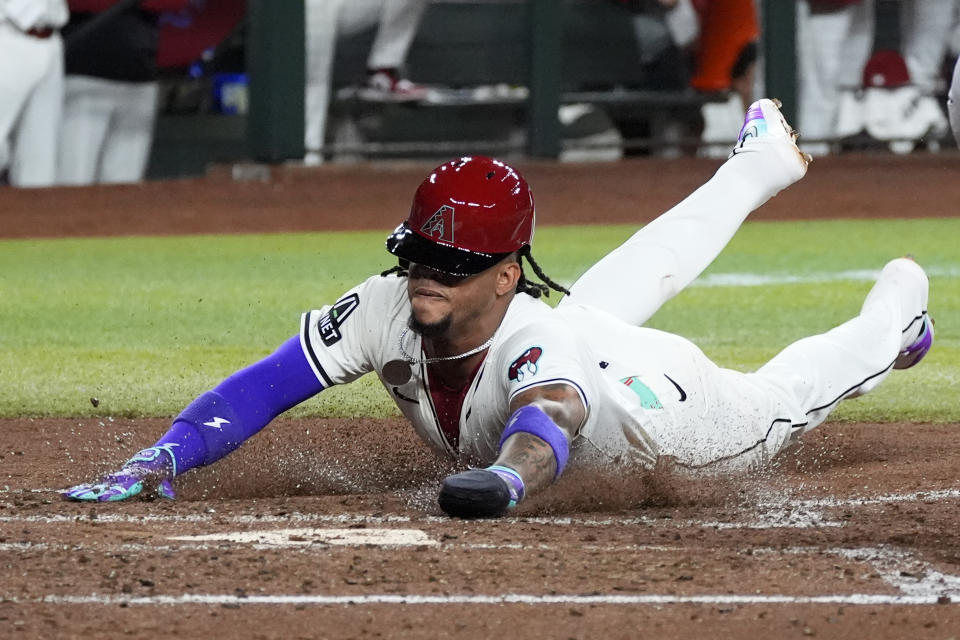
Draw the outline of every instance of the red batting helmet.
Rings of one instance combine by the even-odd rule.
[[[470,156],[451,161],[436,168],[417,189],[409,216],[386,240],[387,250],[402,260],[421,264],[437,271],[459,276],[476,274],[492,266],[510,254],[531,243],[534,230],[534,202],[526,181],[516,170],[500,161],[485,156]]]

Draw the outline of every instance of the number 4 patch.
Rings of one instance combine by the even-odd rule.
[[[359,306],[359,300],[358,295],[354,293],[347,296],[336,302],[327,313],[322,316],[318,323],[318,329],[321,339],[325,346],[329,347],[337,343],[342,337],[340,328],[349,315]]]

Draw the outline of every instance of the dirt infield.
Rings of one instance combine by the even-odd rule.
[[[268,180],[233,181],[229,169],[215,169],[207,179],[158,182],[127,186],[33,190],[0,189],[0,238],[161,234],[376,229],[391,230],[406,216],[414,191],[433,165],[414,163],[326,167],[320,170],[292,168],[273,169]],[[904,157],[884,155],[851,155],[818,159],[800,187],[786,190],[750,219],[768,220],[788,219],[956,216],[955,202],[960,202],[960,156],[953,153]],[[702,184],[720,166],[716,160],[686,158],[671,161],[643,158],[608,164],[578,165],[528,162],[517,165],[531,185],[537,205],[537,225],[621,222],[642,224],[656,217]]]
[[[249,637],[253,638],[488,637],[637,638],[654,631],[658,637],[800,637],[951,638],[960,626],[960,533],[957,514],[960,449],[949,447],[956,425],[833,425],[808,434],[801,447],[764,475],[697,482],[664,472],[593,478],[568,473],[549,494],[523,505],[515,518],[492,523],[443,519],[434,501],[437,483],[447,469],[433,461],[400,421],[351,424],[341,421],[279,421],[220,464],[183,478],[179,501],[90,506],[62,502],[49,490],[105,470],[104,460],[120,460],[165,428],[165,421],[34,421],[0,423],[4,492],[0,497],[0,560],[4,567],[0,622],[5,637]]]
[[[217,466],[191,472],[178,481],[179,500],[91,506],[62,502],[53,490],[108,470],[165,431],[168,420],[131,420],[104,416],[98,419],[0,420],[0,638],[238,637],[261,638],[506,638],[776,637],[960,638],[960,450],[954,444],[957,424],[825,424],[762,474],[728,478],[687,478],[665,471],[596,477],[570,472],[546,495],[522,505],[514,517],[498,521],[467,522],[443,518],[434,501],[439,480],[454,467],[435,460],[401,420],[279,420]],[[390,228],[401,218],[427,165],[274,170],[270,181],[233,182],[225,169],[205,179],[96,189],[0,190],[0,237]],[[951,216],[960,197],[960,157],[944,154],[906,157],[850,156],[819,161],[802,186],[773,199],[755,218]],[[538,197],[538,223],[647,221],[697,187],[718,163],[689,159],[676,161],[639,160],[593,167],[521,164]]]

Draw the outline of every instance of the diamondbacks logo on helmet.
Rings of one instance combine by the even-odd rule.
[[[536,374],[539,368],[537,363],[543,352],[540,346],[535,346],[528,349],[510,365],[508,375],[510,380],[522,381],[526,375],[532,376]]]
[[[443,205],[420,227],[420,231],[433,239],[452,244],[454,243],[454,208],[448,205]]]

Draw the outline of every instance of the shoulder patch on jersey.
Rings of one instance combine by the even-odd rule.
[[[508,373],[510,380],[521,381],[528,376],[532,377],[537,373],[539,368],[537,363],[543,352],[542,348],[538,346],[533,346],[528,349],[519,357],[512,362],[509,368]]]
[[[341,299],[334,304],[329,311],[322,316],[318,322],[318,329],[321,339],[325,346],[329,347],[337,343],[342,337],[340,328],[344,322],[359,305],[359,298],[357,294],[353,293]]]

